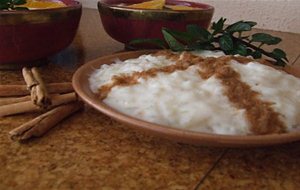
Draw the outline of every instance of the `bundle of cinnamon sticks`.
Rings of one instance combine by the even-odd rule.
[[[25,123],[24,124],[9,132],[9,135],[12,140],[24,141],[33,137],[40,137],[62,120],[81,109],[83,105],[78,99],[72,87],[72,84],[68,82],[62,83],[57,83],[45,84],[37,68],[23,68],[22,72],[26,85],[0,85],[0,119],[1,117],[30,112],[41,112],[42,114],[30,121]]]

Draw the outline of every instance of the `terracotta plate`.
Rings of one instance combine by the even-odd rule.
[[[149,133],[153,135],[158,136],[180,142],[198,145],[233,147],[243,147],[266,146],[291,142],[300,140],[300,132],[294,133],[267,135],[247,136],[219,135],[196,132],[174,128],[151,123],[137,119],[121,113],[106,105],[90,90],[88,79],[92,72],[103,64],[108,64],[113,62],[116,58],[123,60],[131,58],[135,58],[143,54],[150,53],[154,51],[137,51],[133,52],[127,52],[119,53],[99,58],[88,63],[87,63],[77,70],[73,77],[73,85],[75,90],[82,99],[85,102],[97,110],[117,120],[126,124],[131,128]],[[287,72],[292,73],[299,76],[300,72],[295,70],[290,67],[286,67]]]

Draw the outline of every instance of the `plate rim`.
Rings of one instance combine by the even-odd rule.
[[[296,132],[280,134],[256,135],[230,135],[214,134],[192,131],[152,123],[129,116],[114,109],[105,104],[99,99],[89,96],[81,82],[85,78],[84,84],[89,81],[87,75],[91,74],[92,70],[103,64],[105,60],[111,60],[105,64],[111,64],[113,60],[120,59],[122,60],[130,58],[135,58],[143,54],[152,53],[158,50],[140,50],[138,51],[129,51],[112,54],[100,57],[86,63],[76,70],[72,78],[72,84],[75,91],[84,102],[95,109],[115,120],[117,120],[125,124],[129,127],[138,130],[157,136],[171,140],[184,143],[196,145],[201,145],[223,147],[252,147],[267,146],[288,143],[300,140],[300,131]],[[290,66],[284,69],[288,72],[292,70]],[[90,92],[92,91],[87,87]]]

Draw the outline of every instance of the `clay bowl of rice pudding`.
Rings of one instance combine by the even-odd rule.
[[[114,39],[122,43],[127,44],[133,39],[142,38],[159,38],[163,39],[162,32],[161,33],[162,27],[184,31],[187,25],[192,24],[198,25],[206,29],[210,24],[214,11],[213,7],[209,5],[196,2],[191,2],[187,0],[110,0],[100,0],[98,3],[98,8],[103,26],[106,32]]]
[[[176,53],[167,50],[155,51],[141,51],[120,53],[100,58],[82,66],[73,76],[73,86],[78,95],[89,105],[103,113],[135,129],[175,141],[198,145],[237,147],[265,146],[290,142],[300,140],[300,70],[287,66],[283,68],[276,68],[265,61],[259,61],[239,56],[227,56],[218,51],[205,51]]]

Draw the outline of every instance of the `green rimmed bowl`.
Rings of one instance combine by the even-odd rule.
[[[14,11],[0,11],[0,69],[17,69],[26,66],[32,66],[45,63],[45,61],[40,61],[52,55],[67,47],[73,40],[78,27],[82,9],[81,3],[73,0],[60,0],[68,6],[60,8],[45,9]]]
[[[141,38],[163,38],[161,31],[162,27],[165,27],[184,31],[187,25],[191,24],[195,24],[205,28],[209,26],[215,9],[209,5],[196,2],[173,0],[167,0],[166,5],[183,5],[198,8],[198,9],[182,11],[178,11],[166,9],[159,10],[139,9],[127,8],[124,4],[126,5],[144,2],[146,0],[100,0],[98,3],[98,8],[104,29],[112,38],[122,43],[126,44],[134,39]]]

